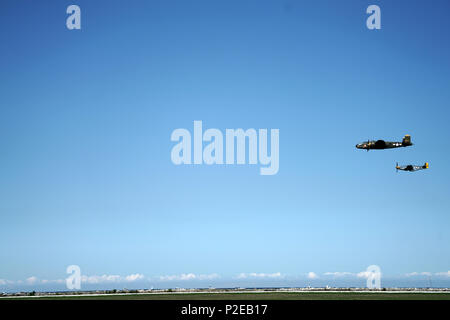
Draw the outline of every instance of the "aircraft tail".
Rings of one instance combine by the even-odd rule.
[[[424,169],[428,169],[429,168],[429,164],[430,163],[426,162],[423,167]]]
[[[408,145],[412,145],[411,140],[411,136],[409,135],[405,135],[402,141],[402,144],[406,146]]]

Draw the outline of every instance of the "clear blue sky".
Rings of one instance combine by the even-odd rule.
[[[127,275],[139,273],[148,278],[192,273],[196,276],[217,274],[211,285],[246,285],[251,273],[273,274],[255,276],[254,285],[264,285],[277,278],[285,285],[309,284],[306,274],[313,271],[325,284],[327,272],[358,273],[373,263],[380,266],[385,276],[399,279],[409,272],[429,272],[448,287],[450,278],[434,274],[450,271],[450,173],[449,166],[450,37],[448,1],[193,1],[7,1],[0,3],[0,280],[0,288],[11,288],[31,276],[41,279],[65,279],[67,265],[78,264],[86,275]],[[280,130],[280,170],[276,176],[260,176],[259,166],[175,166],[170,159],[170,133],[177,128],[193,129],[193,120],[202,120],[204,128],[276,128]],[[406,134],[411,134],[414,147],[370,152],[355,149],[355,144],[368,139],[400,140]],[[82,30],[66,29],[66,7],[72,3],[82,7]],[[366,28],[366,9],[371,3],[381,6],[382,30],[371,31]],[[395,172],[395,163],[430,164],[430,170],[413,173]]]

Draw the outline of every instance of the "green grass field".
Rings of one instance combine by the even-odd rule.
[[[450,293],[380,293],[376,292],[372,293],[344,292],[305,292],[299,293],[277,292],[270,292],[266,293],[193,293],[179,294],[175,293],[171,294],[122,294],[108,295],[66,296],[44,297],[25,297],[19,299],[34,300],[113,300],[450,300]]]

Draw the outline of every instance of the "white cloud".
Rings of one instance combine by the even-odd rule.
[[[42,279],[42,280],[35,276],[28,277],[25,281],[19,280],[15,283],[19,284],[23,284],[24,283],[28,285],[50,284],[61,284],[65,282],[65,280],[61,279],[52,280]],[[13,284],[14,282],[15,281],[5,280],[7,284]],[[1,285],[1,281],[0,283]]]
[[[370,277],[373,273],[369,271],[361,271],[363,272],[359,272],[357,275],[358,278],[369,278],[369,275]]]
[[[82,275],[81,278],[81,282],[90,283],[88,284],[110,283],[131,282],[135,281],[144,280],[145,276],[143,274],[137,273],[133,273],[135,274],[131,274],[124,277],[117,275],[109,275],[105,274],[101,276],[95,276],[97,275],[90,276]]]
[[[97,284],[108,283],[112,283],[131,282],[145,279],[144,275],[137,273],[135,274],[131,274],[124,277],[123,277],[119,275],[103,275],[99,276],[95,275],[90,276],[82,275],[81,278],[82,283]]]
[[[113,282],[119,282],[119,281],[121,277],[118,275],[106,275],[98,276],[94,275],[90,276],[82,275],[81,278],[81,282],[92,284],[106,283]]]
[[[445,271],[447,272],[439,272],[432,274],[434,273],[428,272],[413,272],[405,274],[405,276],[409,277],[420,276],[430,276],[434,275],[437,276],[450,277],[450,271]]]
[[[187,274],[183,274],[180,276],[180,280],[192,280],[196,278],[197,276],[195,274],[191,273]]]
[[[55,283],[64,283],[65,281],[63,279],[49,280],[44,279],[42,280],[41,281],[42,284]]]
[[[282,277],[282,274],[279,272],[275,272],[277,273],[240,273],[237,277],[238,279],[255,278],[278,278]]]
[[[317,279],[318,277],[318,275],[317,274],[313,272],[309,272],[307,275],[308,278],[311,279]]]
[[[440,276],[450,277],[450,271],[446,271],[448,272],[441,272],[435,273],[435,275]]]
[[[209,280],[219,278],[219,275],[216,273],[212,273],[214,274],[199,275],[198,278],[200,280]]]
[[[16,283],[15,281],[4,279],[0,279],[0,286],[3,285],[12,285]],[[22,283],[22,281],[17,281],[17,283]]]
[[[407,273],[406,275],[407,277],[416,276],[429,276],[433,275],[429,272],[414,272],[410,273]]]
[[[411,272],[413,273],[408,273],[404,275],[408,277],[415,276],[419,275],[419,273],[417,272]]]
[[[191,280],[196,278],[195,274],[191,273],[187,274],[175,275],[169,275],[161,276],[158,278],[162,281],[166,281],[183,280]]]
[[[219,277],[219,275],[215,273],[211,274],[203,274],[197,275],[193,273],[182,273],[184,274],[176,275],[170,275],[160,276],[159,279],[161,281],[174,281],[179,280],[183,281],[194,280],[210,280],[215,279]]]
[[[95,284],[110,283],[131,282],[145,279],[144,275],[138,273],[134,274],[131,274],[124,277],[117,275],[101,275],[103,276],[91,275],[93,276],[82,275],[81,278],[82,283]],[[42,279],[42,280],[35,276],[32,276],[24,280],[13,281],[5,279],[0,279],[0,286],[9,285],[14,285],[12,284],[20,285],[24,284],[29,285],[37,285],[60,284],[64,284],[66,279],[56,279],[52,280],[48,279]]]
[[[42,279],[44,280],[41,280],[41,283],[44,284],[60,284],[65,283],[65,280],[61,279],[51,280]]]
[[[30,277],[26,279],[26,283],[32,285],[37,283],[38,281],[39,283],[39,279],[37,277],[33,276]]]
[[[132,274],[125,277],[125,280],[130,282],[139,280],[143,280],[144,279],[144,275],[137,273],[136,274]]]
[[[327,276],[339,277],[350,276],[354,275],[353,273],[349,272],[327,272],[323,274]]]

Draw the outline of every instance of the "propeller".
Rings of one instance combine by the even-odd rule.
[[[368,138],[367,143],[367,153],[370,149],[370,146],[369,148],[370,144],[370,140]]]
[[[398,162],[396,162],[396,171],[398,174]]]

